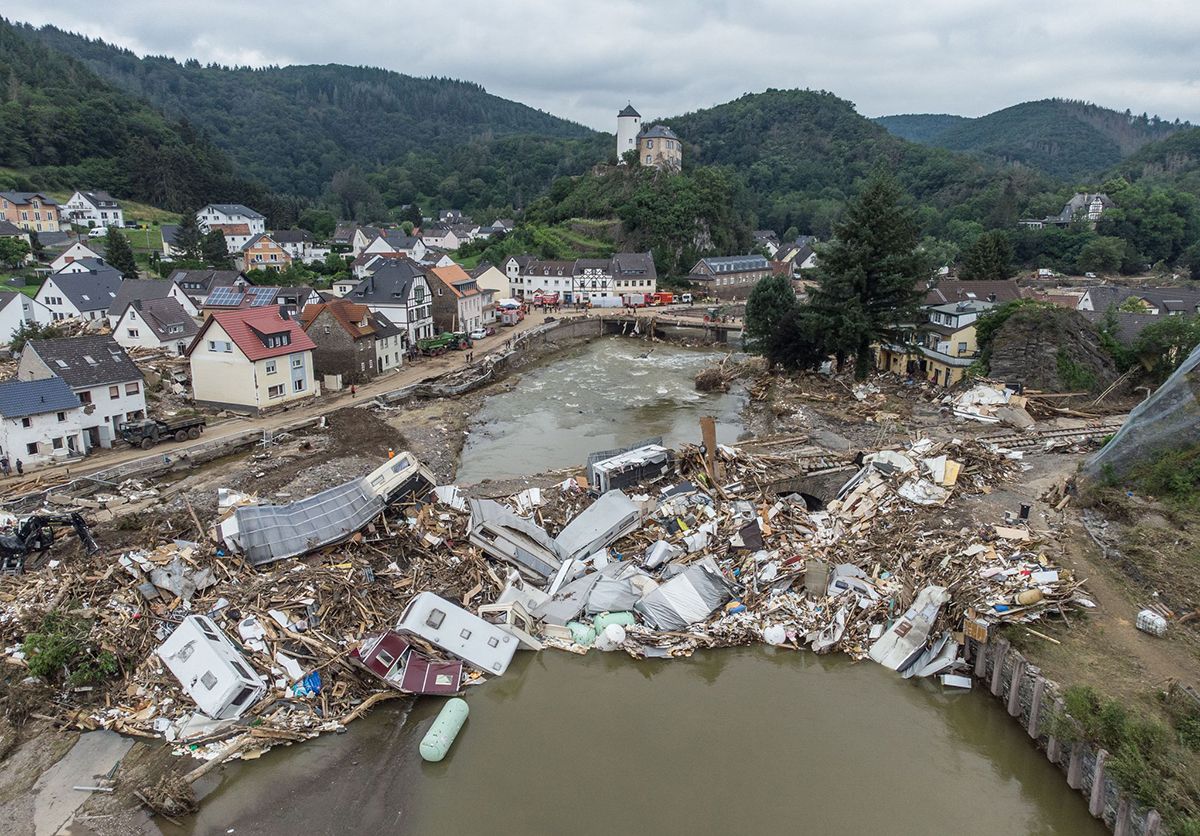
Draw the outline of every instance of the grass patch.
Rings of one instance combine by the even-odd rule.
[[[1075,723],[1058,716],[1051,721],[1051,733],[1065,741],[1083,740],[1109,751],[1107,766],[1110,776],[1143,804],[1158,810],[1175,833],[1200,833],[1200,718],[1200,713],[1186,695],[1172,691],[1161,694],[1160,699],[1171,707],[1168,724],[1146,717],[1086,685],[1069,688],[1064,695],[1065,706]]]
[[[162,250],[162,241],[161,230],[157,228],[150,229],[122,229],[121,231],[129,240],[134,250]]]
[[[476,268],[483,257],[481,253],[466,257],[460,257],[452,254],[451,257],[454,261],[465,269],[469,270]]]

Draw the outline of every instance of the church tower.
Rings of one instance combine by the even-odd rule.
[[[630,150],[637,151],[637,139],[641,129],[641,116],[630,104],[617,114],[617,155],[619,163],[623,163],[623,155]]]

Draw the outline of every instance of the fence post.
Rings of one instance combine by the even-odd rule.
[[[1003,671],[1004,661],[1011,642],[1007,640],[1002,640],[997,644],[994,656],[994,663],[990,689],[993,696],[1000,696],[1003,688]]]
[[[1041,701],[1043,697],[1045,682],[1044,678],[1040,676],[1036,676],[1034,680],[1031,709],[1027,730],[1030,737],[1036,740],[1039,735],[1039,730],[1038,726],[1040,717]]]

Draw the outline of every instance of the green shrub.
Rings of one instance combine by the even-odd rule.
[[[82,616],[55,609],[45,616],[37,631],[27,635],[22,648],[30,675],[56,682],[66,681],[72,685],[84,685],[101,681],[116,675],[119,669],[116,657],[90,638],[90,622]]]

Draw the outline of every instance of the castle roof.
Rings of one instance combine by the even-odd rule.
[[[618,117],[627,117],[631,116],[640,118],[640,114],[633,108],[631,104],[627,104],[625,108],[618,113]]]
[[[672,131],[664,126],[660,125],[656,125],[642,133],[642,138],[653,138],[678,139],[677,135]]]

